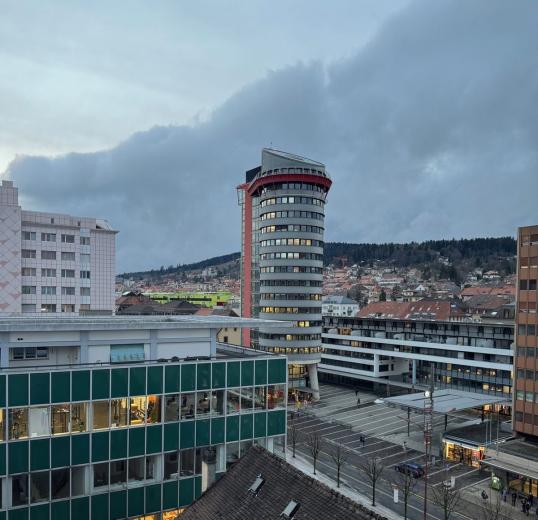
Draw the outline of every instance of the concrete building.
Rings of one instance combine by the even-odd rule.
[[[324,317],[322,362],[319,367],[322,380],[355,385],[362,383],[385,384],[389,381],[394,386],[412,387],[416,385],[430,385],[433,372],[436,387],[510,396],[512,391],[513,351],[514,331],[513,320],[498,317],[480,321],[466,320],[449,300],[422,300],[418,302],[379,302],[363,307],[357,317]]]
[[[261,322],[237,318],[180,316],[117,317],[80,317],[0,318],[0,517],[14,519],[173,519],[255,443],[273,451],[285,449],[287,377],[286,357],[217,343],[217,331],[225,327],[257,327]],[[267,328],[279,325],[270,321],[262,324]]]
[[[538,226],[519,227],[518,236],[518,273],[516,327],[516,359],[514,417],[513,427],[516,432],[534,436],[538,436],[538,366],[536,359],[538,348],[537,334],[538,326],[537,310],[538,292],[537,282],[538,276]]]
[[[59,214],[28,211],[21,209],[18,199],[18,191],[11,181],[3,180],[0,189],[0,315],[52,313],[77,314],[112,314],[114,310],[115,244],[116,233],[105,220]]]
[[[238,187],[239,202],[242,208],[241,311],[243,317],[258,316],[265,319],[280,319],[292,321],[293,325],[276,330],[267,330],[263,327],[251,334],[246,330],[242,344],[270,352],[284,353],[288,355],[290,388],[294,388],[298,397],[312,396],[315,400],[319,398],[317,366],[320,360],[322,314],[321,303],[323,278],[324,224],[325,202],[331,183],[323,164],[295,155],[271,149],[263,149],[261,165],[246,172],[245,182]]]
[[[329,295],[322,298],[322,312],[323,316],[355,316],[359,310],[359,304],[354,300],[345,296],[339,295]]]

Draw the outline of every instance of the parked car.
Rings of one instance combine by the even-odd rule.
[[[401,473],[407,474],[411,475],[414,479],[421,478],[424,474],[424,468],[420,465],[416,463],[410,462],[403,462],[395,465],[395,470]]]

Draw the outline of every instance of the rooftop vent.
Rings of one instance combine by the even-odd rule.
[[[263,485],[265,481],[261,474],[259,474],[249,489],[253,494],[257,494]]]
[[[292,519],[297,511],[299,507],[299,503],[296,502],[292,500],[289,503],[280,516],[283,518]]]

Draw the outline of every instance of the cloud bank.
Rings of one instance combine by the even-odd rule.
[[[235,94],[205,121],[193,126],[157,127],[135,134],[115,148],[101,152],[54,157],[20,157],[10,164],[7,174],[17,182],[25,207],[107,218],[121,232],[118,238],[118,271],[125,271],[193,261],[239,249],[240,216],[234,187],[244,179],[244,171],[258,164],[261,147],[269,145],[325,162],[334,182],[327,207],[326,241],[373,242],[514,234],[516,226],[537,222],[538,175],[538,4],[530,1],[414,2],[386,22],[363,50],[326,67],[313,61],[274,71]]]

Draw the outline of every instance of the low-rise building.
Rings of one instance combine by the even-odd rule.
[[[339,295],[332,295],[323,297],[322,302],[322,315],[335,316],[355,316],[359,310],[359,304],[354,300],[345,296]]]

